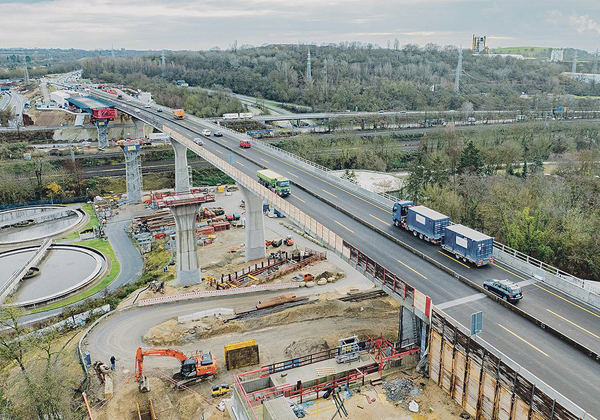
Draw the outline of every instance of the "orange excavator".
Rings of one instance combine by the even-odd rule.
[[[162,349],[152,348],[144,350],[140,347],[136,351],[135,374],[135,378],[140,384],[140,392],[148,392],[150,389],[149,382],[146,376],[143,375],[143,367],[144,357],[156,356],[165,357],[173,357],[179,360],[181,364],[180,371],[172,376],[177,381],[176,385],[177,389],[181,389],[185,386],[207,378],[216,375],[218,366],[216,358],[210,352],[206,353],[200,352],[195,354],[188,358],[184,353],[178,350],[170,349]]]

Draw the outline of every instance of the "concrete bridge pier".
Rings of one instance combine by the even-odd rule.
[[[175,160],[175,192],[186,192],[190,190],[190,168],[188,164],[187,155],[187,147],[171,138],[171,144],[174,150]]]
[[[146,123],[143,121],[136,118],[132,117],[132,119],[134,123],[136,131],[135,138],[140,139],[146,138],[145,137],[145,131]]]
[[[245,217],[246,221],[245,228],[245,261],[250,261],[267,257],[266,256],[264,226],[264,222],[262,208],[263,203],[262,198],[242,186],[238,184],[244,198],[245,204]]]
[[[200,206],[194,202],[194,204],[178,205],[170,208],[175,220],[176,228],[176,253],[177,275],[177,283],[181,285],[187,285],[198,284],[200,281],[200,276],[199,261],[197,253],[197,240],[196,217]]]

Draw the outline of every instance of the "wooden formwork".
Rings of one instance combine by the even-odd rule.
[[[430,352],[428,357],[430,378],[452,397],[466,412],[476,419],[496,420],[577,420],[577,416],[539,389],[533,383],[506,364],[495,355],[463,333],[440,313],[434,309],[432,312],[429,345]]]

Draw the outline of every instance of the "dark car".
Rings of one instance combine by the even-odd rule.
[[[223,135],[223,133],[219,131],[216,131],[214,134],[215,137],[222,137]]]
[[[487,290],[497,295],[508,302],[515,304],[520,300],[521,300],[523,296],[521,288],[515,283],[508,280],[488,279],[484,281],[483,287]]]

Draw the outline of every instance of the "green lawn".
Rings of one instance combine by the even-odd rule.
[[[84,211],[91,217],[85,227],[60,239],[70,240],[79,238],[79,233],[85,230],[96,227],[99,223],[94,211],[92,205],[88,203],[82,203],[81,206]]]
[[[120,265],[112,248],[109,242],[101,239],[94,239],[75,243],[77,245],[82,245],[99,251],[103,253],[107,259],[111,261],[111,268],[109,273],[102,281],[91,288],[70,297],[62,301],[32,310],[30,313],[37,313],[53,309],[57,309],[76,302],[83,300],[104,289],[115,280],[120,272]]]

